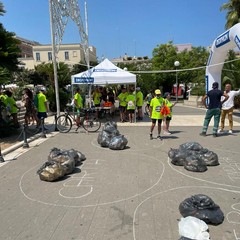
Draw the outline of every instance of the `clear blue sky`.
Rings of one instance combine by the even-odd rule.
[[[175,44],[191,43],[194,47],[201,46],[210,46],[216,37],[225,31],[226,16],[226,12],[220,12],[220,8],[227,0],[135,0],[87,0],[89,37],[89,44],[96,47],[99,60],[104,56],[110,59],[122,56],[126,53],[130,56],[147,56],[152,57],[152,50],[158,45],[164,44],[171,40]],[[44,44],[51,44],[49,12],[49,0],[1,0],[7,12],[4,16],[0,16],[0,21],[8,31],[15,32],[18,36]],[[63,43],[79,43],[81,38],[75,25],[70,19],[63,38]],[[84,0],[79,0],[79,4],[84,22]]]

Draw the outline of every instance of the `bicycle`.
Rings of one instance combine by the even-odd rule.
[[[77,131],[81,126],[88,132],[97,132],[101,126],[101,122],[96,118],[96,114],[94,109],[88,108],[90,109],[82,109],[80,113],[80,124],[75,131]],[[73,123],[74,122],[76,122],[75,115],[70,113],[69,107],[68,107],[64,110],[64,114],[59,115],[56,120],[56,126],[60,133],[66,133],[68,132],[72,129]]]

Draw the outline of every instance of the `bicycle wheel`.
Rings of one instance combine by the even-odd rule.
[[[65,115],[61,115],[57,118],[56,122],[57,120],[56,125],[58,130],[62,133],[66,133],[70,131],[72,127],[72,120],[70,119],[71,118]]]
[[[84,118],[82,124],[83,127],[86,131],[91,132],[97,132],[101,126],[101,122],[93,115],[89,115],[87,114]]]

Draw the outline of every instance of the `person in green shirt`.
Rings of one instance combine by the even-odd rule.
[[[155,127],[157,120],[158,122],[158,133],[157,138],[161,140],[162,140],[161,135],[160,137],[161,131],[161,127],[162,121],[164,116],[161,113],[161,108],[164,106],[165,102],[164,98],[161,97],[161,93],[160,89],[156,89],[155,92],[155,97],[151,100],[150,105],[150,115],[152,122],[152,124],[150,130],[150,140],[154,139],[153,138],[153,131]]]
[[[137,87],[136,90],[136,98],[137,114],[137,120],[143,120],[142,108],[143,104],[143,93],[141,91],[140,87]]]
[[[133,94],[133,89],[130,88],[129,91],[129,93],[126,99],[127,105],[127,109],[129,117],[129,122],[132,123],[133,123],[135,110],[135,100],[136,100],[134,92]]]
[[[37,95],[37,112],[38,110],[37,116],[39,120],[37,124],[37,126],[38,128],[41,122],[40,120],[42,119],[44,121],[45,118],[47,118],[47,112],[49,111],[48,106],[48,104],[45,93],[46,92],[46,88],[45,87],[41,87],[39,93]]]
[[[76,124],[79,128],[80,124],[80,112],[83,107],[83,100],[80,93],[81,91],[81,89],[79,88],[77,88],[74,96],[74,104],[77,110],[77,113]]]
[[[172,109],[175,105],[177,102],[172,103],[170,100],[171,98],[171,94],[168,92],[167,91],[164,95],[165,102],[166,106],[170,109],[170,114],[167,115],[167,117],[166,115],[164,119],[165,125],[163,129],[164,130],[163,133],[167,135],[171,135],[171,132],[169,130],[170,122],[172,118]]]
[[[118,96],[117,99],[118,97],[119,103],[120,119],[121,122],[125,122],[126,116],[126,110],[127,104],[126,99],[128,95],[128,92],[126,91],[126,87],[122,87],[121,92]]]
[[[11,91],[7,90],[6,89],[5,94],[7,97],[5,101],[6,101],[7,106],[9,109],[9,111],[12,117],[14,126],[15,128],[19,128],[20,126],[18,122],[17,114],[20,108],[16,105],[16,102],[14,98],[13,97],[13,93]]]

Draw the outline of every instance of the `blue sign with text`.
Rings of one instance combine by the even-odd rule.
[[[93,83],[94,82],[94,78],[90,77],[75,77],[74,79],[74,83],[84,83],[88,84],[89,83]]]

